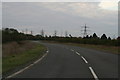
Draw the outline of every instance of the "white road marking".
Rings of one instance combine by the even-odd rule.
[[[80,55],[80,53],[76,52],[77,55]]]
[[[48,50],[46,54],[45,54],[39,59],[33,63],[26,67],[16,72],[11,75],[10,75],[6,78],[11,78],[20,73],[24,71],[32,66],[40,61],[46,56],[49,51]]]
[[[90,70],[92,74],[95,79],[95,80],[99,80],[97,76],[92,68],[93,67],[89,67]]]
[[[48,51],[47,49],[46,53],[50,52]]]
[[[41,58],[34,62],[34,64],[38,63],[40,61],[46,56],[48,52],[46,54],[41,57]]]
[[[74,51],[72,48],[71,51]]]
[[[88,61],[82,56],[81,55],[82,59],[86,62],[84,63],[88,63]]]

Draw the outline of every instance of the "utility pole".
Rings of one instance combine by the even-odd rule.
[[[42,28],[41,32],[41,36],[44,37],[44,30]]]
[[[24,33],[24,30],[22,30],[22,33]]]
[[[26,35],[28,31],[28,30],[27,28],[26,31]]]
[[[86,23],[85,26],[82,27],[85,28],[81,31],[83,31],[83,37],[86,37],[88,35],[87,30],[88,32],[87,28],[90,28],[86,26]]]
[[[65,37],[68,37],[68,33],[69,32],[65,31]]]
[[[31,35],[33,35],[33,31],[31,29]]]
[[[57,31],[55,29],[54,34],[55,38],[57,35]]]
[[[63,35],[63,31],[61,29],[61,38]]]

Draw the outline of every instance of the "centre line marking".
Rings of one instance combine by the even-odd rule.
[[[88,63],[88,61],[82,56],[81,55],[82,59],[86,62],[84,63]]]
[[[50,52],[48,51],[47,49],[46,53]]]
[[[71,51],[74,51],[72,48]]]
[[[80,55],[80,53],[76,52],[76,54]]]
[[[99,80],[97,76],[92,68],[93,67],[89,67],[90,70],[92,74],[95,79],[95,80]]]

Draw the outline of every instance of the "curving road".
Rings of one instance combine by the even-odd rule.
[[[48,47],[47,55],[44,55],[42,58],[35,62],[35,64],[28,67],[27,67],[21,71],[20,71],[13,75],[8,77],[21,78],[89,78],[93,79],[98,80],[101,78],[118,78],[118,56],[114,54],[102,52],[90,49],[73,46],[59,44],[47,43],[41,43]]]

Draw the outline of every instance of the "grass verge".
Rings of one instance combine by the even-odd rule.
[[[47,42],[52,43],[56,43],[60,44],[58,43],[68,45],[77,46],[85,48],[93,49],[101,51],[115,54],[119,54],[120,50],[120,47],[116,46],[112,46],[100,45],[87,44],[83,44],[71,43],[67,43],[54,41],[44,41]]]
[[[46,50],[45,46],[39,44],[37,45],[32,49],[28,50],[18,54],[14,54],[6,57],[3,57],[3,62],[2,60],[3,63],[2,68],[3,66],[2,73],[4,74],[12,70],[21,65],[25,64],[38,58],[42,56]]]
[[[68,45],[79,46],[81,47],[93,49],[106,52],[116,54],[120,54],[118,53],[120,48],[120,47],[112,46],[98,45],[85,44],[81,44],[69,43],[64,43]]]

